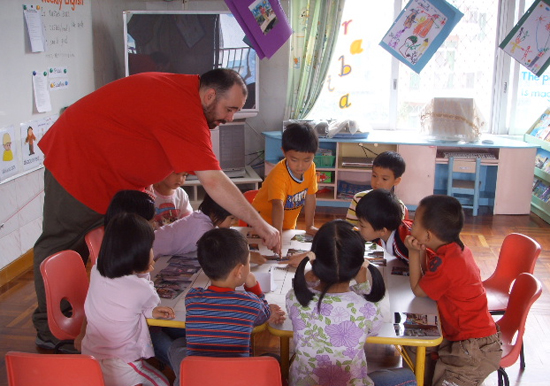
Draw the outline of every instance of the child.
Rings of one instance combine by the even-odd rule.
[[[106,386],[131,385],[169,385],[168,381],[163,374],[148,364],[143,358],[151,358],[154,354],[146,318],[175,318],[175,313],[171,308],[158,306],[160,300],[149,277],[154,265],[152,247],[154,236],[153,230],[146,220],[136,214],[122,213],[111,219],[106,229],[97,264],[91,269],[89,290],[85,303],[85,311],[87,319],[86,333],[82,342],[82,353],[93,356],[100,362]]]
[[[153,196],[155,200],[155,229],[156,229],[192,214],[193,210],[190,204],[188,195],[182,187],[189,173],[184,172],[178,173],[173,172],[163,180],[150,186],[148,190]]]
[[[410,286],[416,296],[428,296],[437,302],[444,339],[438,348],[438,357],[433,378],[433,385],[454,384],[462,385],[466,384],[479,385],[491,373],[498,370],[502,352],[499,334],[487,307],[486,295],[480,276],[480,271],[475,262],[470,249],[463,244],[460,238],[464,217],[461,205],[456,198],[442,195],[432,195],[422,199],[416,211],[412,234],[405,239],[409,251]],[[421,269],[421,261],[427,259],[427,270],[424,274]]]
[[[282,135],[282,150],[285,158],[279,162],[267,176],[253,202],[253,206],[257,209],[263,219],[281,232],[285,229],[295,229],[298,216],[304,206],[306,233],[314,235],[318,229],[314,226],[314,219],[316,204],[317,183],[315,166],[313,160],[318,149],[319,141],[313,128],[306,124],[294,123],[287,126]],[[274,251],[280,255],[281,249],[280,239],[279,244]]]
[[[198,210],[190,215],[165,226],[155,231],[155,240],[153,246],[155,256],[168,255],[181,255],[196,251],[198,241],[204,233],[216,227],[223,228],[228,228],[236,222],[236,218],[214,201],[210,196],[206,194]]]
[[[405,171],[406,166],[405,162],[399,153],[391,151],[386,151],[381,153],[374,159],[372,168],[371,181],[372,190],[374,190],[382,188],[393,192],[394,187],[398,185],[401,182],[402,176]],[[356,207],[360,199],[371,190],[357,192],[351,202],[347,213],[346,220],[350,222],[354,225],[358,225],[358,220],[356,212]],[[406,218],[407,210],[403,202],[400,201],[403,211],[403,218]]]
[[[401,202],[389,191],[385,189],[376,189],[369,192],[362,197],[359,201],[356,208],[356,212],[358,219],[358,227],[363,238],[368,241],[375,241],[384,248],[387,253],[398,258],[408,264],[408,250],[404,243],[405,237],[411,233],[412,221],[403,219]]]
[[[148,221],[152,226],[155,212],[155,205],[154,201],[149,194],[136,190],[121,190],[114,195],[109,205],[104,218],[104,227],[106,228],[111,219],[120,213],[135,213]]]
[[[207,231],[198,242],[198,258],[203,271],[211,281],[209,288],[192,288],[185,298],[187,340],[177,339],[170,348],[169,355],[172,366],[177,376],[175,384],[179,384],[179,370],[181,360],[188,355],[227,357],[248,357],[250,353],[250,341],[253,328],[264,323],[270,318],[272,311],[265,299],[259,284],[250,270],[249,250],[247,240],[238,230],[220,228]],[[281,310],[274,322],[282,322],[284,318]],[[244,284],[245,292],[239,292],[234,289]]]
[[[373,379],[388,384],[412,385],[417,383],[411,371],[404,369],[371,373],[367,376],[367,366],[364,346],[367,336],[377,333],[382,323],[381,309],[377,303],[384,297],[385,289],[383,278],[377,268],[367,265],[372,279],[372,285],[367,279],[367,267],[364,260],[365,243],[360,234],[353,229],[353,225],[343,220],[334,220],[323,225],[314,237],[308,259],[303,259],[297,269],[293,283],[293,289],[287,294],[286,303],[288,315],[292,321],[294,333],[295,357],[290,369],[289,385],[373,385]],[[309,289],[304,273],[307,261],[311,261],[313,276],[319,280]],[[355,278],[356,284],[350,286],[350,281]]]

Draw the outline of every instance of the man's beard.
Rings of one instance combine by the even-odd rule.
[[[221,124],[225,124],[227,120],[219,119],[221,120],[216,119],[215,112],[218,103],[216,99],[210,106],[204,107],[203,106],[203,111],[206,118],[209,129],[212,130],[219,126]]]

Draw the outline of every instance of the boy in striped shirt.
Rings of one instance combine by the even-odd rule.
[[[205,233],[198,242],[198,260],[205,274],[209,277],[211,284],[208,288],[191,288],[185,299],[186,309],[186,338],[176,339],[169,349],[170,362],[177,377],[175,384],[179,384],[179,373],[180,363],[187,355],[226,357],[250,357],[250,341],[253,328],[268,321],[280,324],[284,319],[284,312],[277,306],[268,304],[254,275],[250,271],[250,254],[247,240],[240,232],[229,228],[216,228]],[[244,284],[245,292],[234,290]]]

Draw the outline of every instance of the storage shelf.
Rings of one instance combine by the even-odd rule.
[[[535,168],[534,171],[534,175],[541,179],[546,181],[550,183],[550,174],[538,168]]]
[[[550,223],[550,204],[543,201],[535,195],[532,195],[531,202],[531,210],[545,221]],[[529,134],[534,126],[524,135],[524,140],[526,142],[540,146],[540,148],[537,153],[545,152],[550,152],[550,142],[545,141],[539,138],[533,136]],[[534,176],[543,181],[548,185],[550,185],[550,174],[534,166]]]
[[[342,161],[344,157],[367,159],[372,158],[385,151],[395,151],[401,154],[406,163],[406,171],[394,192],[410,210],[414,210],[421,199],[446,187],[447,169],[448,159],[436,156],[438,152],[450,150],[474,153],[486,152],[494,155],[495,159],[482,158],[483,172],[482,205],[492,206],[494,214],[526,214],[530,212],[533,171],[535,154],[538,146],[505,136],[493,136],[483,137],[474,143],[451,144],[443,141],[430,141],[425,137],[416,132],[379,130],[374,130],[365,138],[355,139],[319,138],[319,146],[324,149],[330,149],[335,157],[335,168],[317,168],[318,171],[325,171],[333,173],[332,185],[319,183],[319,188],[330,188],[330,191],[317,195],[317,203],[321,206],[335,206],[342,207],[349,206],[350,199],[339,199],[338,188],[343,181],[355,185],[369,186],[373,168],[357,167],[342,167]],[[281,145],[282,131],[277,131],[263,132],[265,139],[266,176],[282,156]],[[491,139],[491,144],[483,143],[483,139]]]

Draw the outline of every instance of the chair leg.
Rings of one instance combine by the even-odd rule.
[[[507,374],[504,368],[500,367],[498,370],[498,382],[499,386],[509,386],[509,379]]]
[[[521,370],[523,370],[525,369],[525,365],[524,348],[524,344],[522,343],[520,354],[520,366]]]

